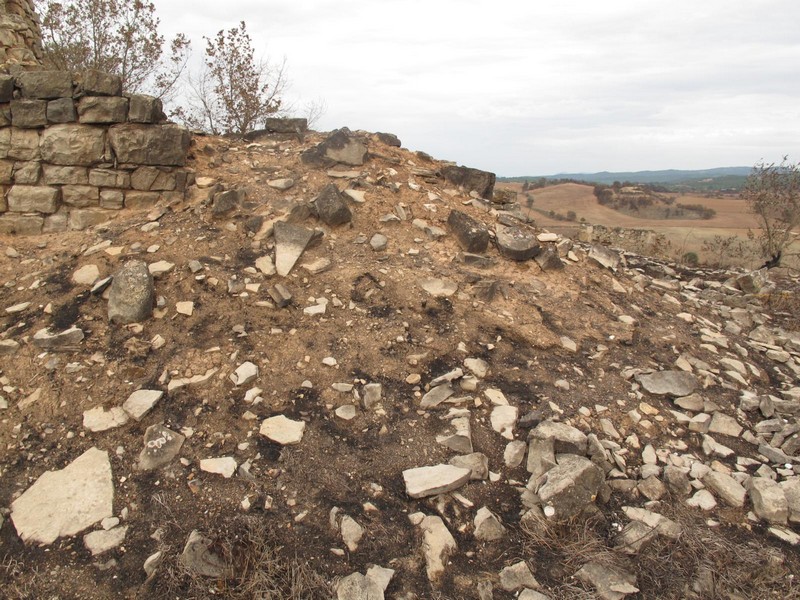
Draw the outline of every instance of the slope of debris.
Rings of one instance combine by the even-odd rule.
[[[192,148],[196,183],[185,201],[125,215],[89,231],[1,239],[0,274],[0,593],[8,598],[524,598],[800,598],[797,584],[800,511],[800,341],[791,280],[774,285],[763,273],[689,272],[654,260],[582,244],[538,229],[508,197],[491,198],[492,177],[403,150],[394,136],[341,130],[329,136],[266,136],[250,141],[196,137]]]

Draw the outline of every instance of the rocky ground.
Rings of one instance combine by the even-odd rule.
[[[797,282],[788,276],[687,270],[653,260],[574,242],[536,228],[508,196],[492,200],[486,176],[405,151],[392,136],[341,131],[331,136],[263,136],[250,141],[196,137],[192,148],[196,183],[186,201],[119,218],[89,231],[0,239],[0,560],[0,596],[11,598],[497,598],[800,598],[800,533],[800,330],[797,319]]]

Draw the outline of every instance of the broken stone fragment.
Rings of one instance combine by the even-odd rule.
[[[569,519],[578,515],[591,503],[595,501],[601,485],[604,480],[603,472],[593,463],[585,457],[569,454],[562,454],[557,456],[557,466],[546,472],[544,482],[537,491],[542,504],[553,508],[553,517],[558,520]]]
[[[141,470],[151,470],[156,469],[169,463],[177,456],[185,439],[185,437],[179,433],[175,432],[160,424],[149,426],[144,435],[144,447],[139,456],[138,468]]]
[[[200,459],[200,469],[205,472],[222,475],[225,478],[230,478],[235,473],[237,466],[236,460],[232,457],[216,457],[218,458]]]
[[[441,444],[453,450],[462,454],[469,454],[473,452],[470,421],[469,417],[459,417],[451,420],[451,425],[454,430],[453,434],[437,436],[436,439],[437,443]]]
[[[440,517],[436,516],[425,516],[420,524],[423,534],[423,553],[425,557],[427,577],[430,581],[436,583],[444,573],[447,559],[458,548],[455,540]]]
[[[434,297],[448,297],[453,295],[457,291],[458,287],[457,283],[447,279],[432,278],[430,279],[426,279],[419,282],[420,287],[429,294]]]
[[[362,526],[351,517],[345,514],[340,521],[339,528],[342,538],[342,539],[350,552],[355,552],[364,534],[364,530]]]
[[[496,176],[494,173],[468,167],[451,165],[445,167],[440,171],[445,180],[464,189],[467,193],[474,192],[481,198],[489,200],[493,199]]]
[[[501,406],[494,407],[491,413],[490,419],[493,430],[499,433],[505,438],[509,440],[514,440],[513,431],[518,419],[518,408],[513,406]]]
[[[403,471],[403,477],[408,495],[412,498],[422,498],[452,491],[461,487],[469,481],[471,476],[471,469],[449,465],[440,464],[439,465],[414,468]]]
[[[258,375],[258,366],[248,360],[239,366],[230,376],[231,381],[237,386],[245,385],[253,381]]]
[[[84,338],[84,334],[82,330],[74,326],[57,334],[51,334],[49,329],[41,329],[34,334],[33,343],[36,347],[46,349],[62,349],[80,343]]]
[[[571,454],[582,455],[586,454],[587,448],[587,436],[582,432],[576,428],[566,424],[553,421],[548,420],[540,422],[529,434],[529,439],[539,439],[543,440],[552,439],[554,443],[554,452],[557,454]]]
[[[753,477],[749,483],[748,489],[751,500],[753,504],[753,510],[758,517],[767,521],[772,524],[785,525],[787,524],[789,513],[789,505],[783,488],[774,480],[762,477]]]
[[[333,226],[342,225],[348,223],[352,220],[352,213],[338,188],[334,184],[330,184],[322,190],[313,203],[314,209],[319,219],[329,226]]]
[[[478,452],[474,452],[469,454],[454,456],[447,463],[457,467],[465,468],[470,470],[470,480],[483,480],[487,479],[489,475],[488,458],[485,454]]]
[[[314,231],[304,227],[288,223],[281,221],[277,221],[274,226],[275,248],[275,264],[278,275],[284,277],[288,276],[300,257],[311,242],[315,235]]]
[[[622,600],[628,595],[638,593],[639,589],[635,586],[636,582],[636,576],[618,568],[595,562],[588,562],[579,571],[575,573],[575,577],[582,582],[595,588],[598,596],[601,600]]]
[[[133,392],[123,404],[122,408],[136,421],[140,421],[153,407],[163,396],[164,392],[159,390],[147,390],[144,389]]]
[[[259,434],[281,445],[289,445],[298,444],[302,440],[306,424],[304,421],[294,421],[282,415],[278,415],[265,419],[260,426]]]
[[[123,543],[127,532],[128,526],[116,527],[107,531],[101,530],[91,532],[84,536],[84,544],[89,551],[95,556],[101,554],[119,546]]]
[[[367,147],[353,136],[349,129],[343,128],[333,132],[320,144],[303,152],[301,156],[302,163],[324,168],[329,168],[337,164],[342,164],[358,166],[363,164],[367,153]]]
[[[521,561],[504,568],[500,573],[500,585],[506,592],[514,592],[523,588],[535,589],[539,589],[540,585],[533,575],[528,565],[525,561]]]
[[[434,387],[421,398],[420,407],[424,409],[433,408],[437,406],[452,396],[456,391],[448,384]]]
[[[745,488],[729,475],[715,471],[710,471],[702,479],[703,484],[717,495],[731,507],[741,508],[744,504],[746,493]]]
[[[98,406],[94,408],[83,412],[83,427],[92,432],[100,432],[119,427],[124,425],[128,422],[129,416],[127,412],[119,407],[114,407],[107,411],[102,406]]]
[[[592,246],[589,252],[588,259],[603,267],[615,271],[621,262],[621,257],[618,252],[602,246]]]
[[[519,261],[525,261],[535,257],[541,252],[541,247],[534,233],[528,230],[515,226],[509,227],[498,224],[496,227],[496,242],[499,250],[502,255],[512,260]]]
[[[696,377],[690,373],[682,371],[658,371],[650,373],[644,373],[636,375],[636,379],[648,393],[659,395],[667,395],[675,397],[679,397],[688,396],[693,393],[698,384]]]
[[[469,253],[480,253],[485,252],[488,246],[489,238],[489,234],[487,228],[482,224],[465,213],[457,210],[452,210],[448,217],[447,223],[449,228],[463,249]]]
[[[505,536],[506,531],[499,518],[484,506],[478,510],[473,522],[474,528],[474,535],[478,540],[487,542],[499,540]]]
[[[115,275],[110,287],[108,305],[108,317],[111,322],[126,324],[144,321],[152,315],[155,298],[153,279],[145,262],[138,260],[133,260],[126,263]]]
[[[92,447],[62,470],[46,472],[11,505],[11,519],[20,537],[26,542],[34,542],[47,545],[52,543],[59,537],[74,535],[112,515],[114,492],[111,467],[107,452]]]
[[[230,571],[222,557],[209,548],[214,544],[211,539],[205,537],[196,530],[190,533],[180,559],[181,564],[190,571],[198,575],[213,578],[224,578]]]

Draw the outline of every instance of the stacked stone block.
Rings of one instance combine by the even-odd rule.
[[[14,76],[0,74],[0,232],[25,234],[80,229],[109,220],[114,210],[147,208],[162,200],[181,199],[192,178],[185,166],[191,136],[186,129],[166,122],[160,100],[146,95],[122,95],[120,77],[94,71],[86,71],[78,77],[59,71],[27,71]]]
[[[42,40],[38,17],[35,12],[32,0],[0,0],[0,66],[3,70],[40,68],[40,63],[42,55]]]

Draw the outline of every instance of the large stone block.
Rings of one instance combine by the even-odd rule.
[[[6,158],[10,150],[11,144],[12,131],[11,128],[5,127],[0,129],[0,158]]]
[[[86,208],[88,209],[75,209],[70,212],[69,217],[69,228],[73,230],[82,230],[109,221],[114,215],[114,213],[98,209]]]
[[[121,97],[86,96],[79,100],[77,108],[79,122],[89,124],[103,124],[122,123],[127,120],[128,110],[128,99]]]
[[[56,213],[49,215],[44,218],[44,223],[42,229],[42,233],[58,233],[68,231],[68,223],[69,213],[62,208]]]
[[[492,199],[496,177],[494,173],[488,172],[466,167],[452,166],[447,166],[442,169],[442,176],[449,182],[462,188],[468,192],[475,191],[481,198]]]
[[[77,113],[74,102],[72,98],[60,98],[47,102],[46,118],[49,123],[71,123],[77,121]]]
[[[0,106],[0,127],[11,127],[11,112],[10,103],[2,103]]]
[[[111,147],[119,162],[153,166],[183,166],[186,161],[186,157],[191,139],[189,131],[182,127],[170,124],[152,125],[145,125],[129,123],[112,126],[109,130],[109,139]]]
[[[88,69],[81,73],[80,80],[78,87],[79,91],[85,95],[90,96],[122,96],[122,77],[101,71],[92,69]]]
[[[59,165],[82,166],[88,166],[105,160],[105,133],[102,128],[79,124],[60,124],[45,129],[42,135],[41,146],[41,157],[47,162]]]
[[[7,185],[12,183],[13,179],[12,177],[13,173],[14,163],[10,161],[0,160],[0,185]]]
[[[73,83],[71,73],[64,71],[26,71],[17,76],[16,82],[23,98],[49,99],[65,97],[71,97],[73,93]]]
[[[8,158],[25,161],[32,160],[38,160],[40,157],[40,135],[38,130],[14,128],[11,128],[11,136],[10,145],[7,154]]]
[[[465,213],[457,210],[452,210],[447,221],[449,229],[454,235],[464,250],[471,253],[482,253],[487,249],[489,240],[489,234],[486,226],[480,223]]]
[[[64,185],[62,188],[62,199],[65,204],[78,208],[82,208],[99,205],[99,190],[97,187],[84,185]]]
[[[89,184],[95,186],[101,187],[122,188],[129,188],[131,185],[131,177],[130,173],[126,171],[107,169],[93,169],[89,171]]]
[[[159,193],[146,191],[137,191],[134,190],[125,192],[125,207],[134,210],[150,208],[154,206],[159,201],[160,197]]]
[[[41,174],[41,164],[36,161],[29,161],[25,162],[18,162],[14,164],[13,173],[13,180],[15,184],[28,185],[36,185],[39,181]]]
[[[46,126],[47,122],[46,112],[48,103],[44,100],[26,99],[20,99],[18,100],[12,100],[10,105],[11,109],[12,123],[13,127],[28,128],[40,128]]]
[[[155,167],[139,167],[131,176],[130,181],[132,189],[143,191],[171,191],[176,189],[176,178],[175,173],[172,169]]]
[[[100,191],[100,207],[105,209],[118,210],[124,207],[124,192],[119,189],[106,189]]]
[[[29,212],[52,213],[56,212],[59,196],[59,192],[58,188],[41,186],[14,185],[10,190],[8,194],[8,206],[10,211],[25,213]]]
[[[89,183],[86,167],[77,167],[43,164],[43,183],[46,185],[85,185]]]
[[[167,119],[163,111],[163,105],[161,100],[152,96],[137,94],[133,94],[129,96],[129,104],[128,121],[134,123],[150,124],[159,123]]]
[[[4,74],[0,74],[0,103],[7,103],[11,101],[13,97],[14,83],[14,78],[10,75]]]
[[[4,187],[0,187],[0,213],[4,213],[8,210],[8,206],[5,191],[6,191]]]
[[[21,215],[8,213],[0,216],[0,234],[35,235],[42,233],[44,217],[33,215]]]

